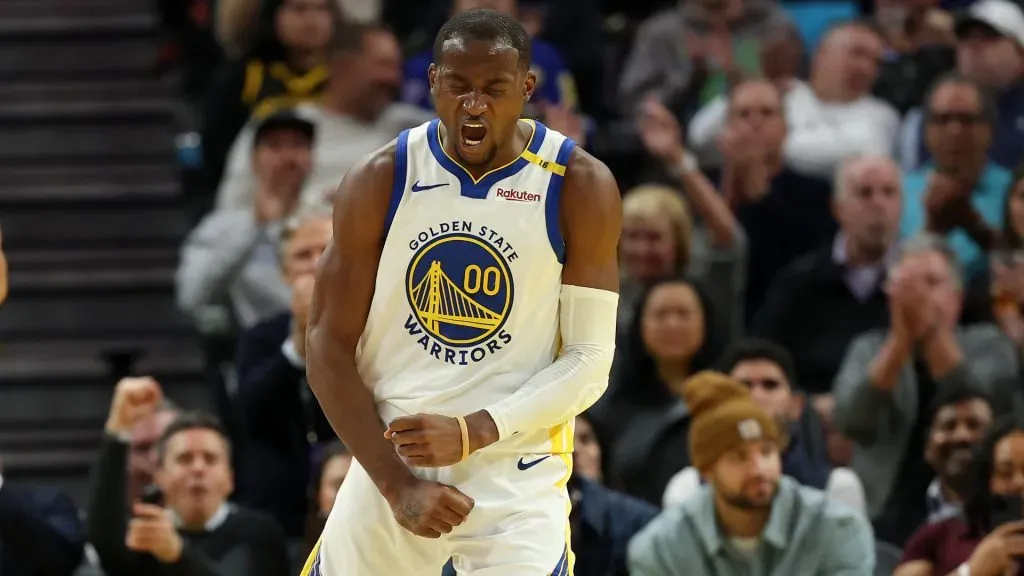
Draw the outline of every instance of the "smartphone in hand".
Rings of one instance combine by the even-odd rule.
[[[160,489],[154,485],[148,485],[143,491],[139,501],[143,503],[162,507],[164,504],[164,498]]]

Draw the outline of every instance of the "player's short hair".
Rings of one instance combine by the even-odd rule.
[[[201,410],[183,411],[170,423],[156,443],[157,455],[157,460],[162,466],[167,453],[167,447],[171,439],[178,434],[185,431],[198,429],[211,431],[217,434],[224,441],[229,461],[231,456],[231,443],[226,431],[218,418],[209,412]]]
[[[524,27],[514,18],[490,9],[474,9],[456,15],[446,22],[436,36],[433,46],[433,57],[435,62],[439,62],[446,42],[457,38],[480,41],[491,41],[517,50],[520,68],[528,68],[531,62],[531,41]]]

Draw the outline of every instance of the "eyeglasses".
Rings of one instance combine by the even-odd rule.
[[[971,125],[983,122],[985,119],[984,115],[979,113],[959,112],[929,112],[927,119],[929,123],[944,126],[955,122],[964,125]]]
[[[770,379],[740,380],[742,384],[749,388],[759,387],[764,389],[766,391],[773,392],[783,387],[783,383],[777,380],[768,378]]]

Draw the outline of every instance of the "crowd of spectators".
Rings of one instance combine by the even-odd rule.
[[[331,238],[330,200],[337,183],[356,160],[433,116],[426,75],[430,40],[450,13],[484,6],[517,16],[531,35],[538,88],[527,113],[570,137],[612,166],[624,195],[617,353],[607,393],[576,421],[571,520],[577,576],[793,575],[1002,576],[1024,568],[1024,308],[1024,10],[1015,0],[879,0],[871,1],[673,0],[634,2],[581,0],[161,0],[158,7],[167,43],[162,64],[179,68],[187,128],[201,134],[202,164],[182,166],[182,193],[194,227],[182,247],[176,282],[178,304],[204,340],[212,413],[175,406],[151,377],[118,382],[93,473],[89,506],[79,514],[60,492],[0,487],[0,573],[7,575],[295,575],[313,546],[351,462],[304,382],[305,330],[316,263]],[[0,251],[0,302],[6,292],[6,267]]]

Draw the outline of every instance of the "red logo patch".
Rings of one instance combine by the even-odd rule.
[[[501,199],[509,201],[524,202],[539,202],[542,197],[538,194],[530,193],[525,191],[519,190],[498,188],[496,191],[496,196]]]

